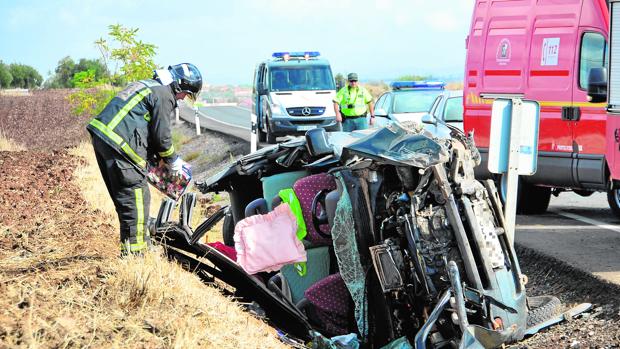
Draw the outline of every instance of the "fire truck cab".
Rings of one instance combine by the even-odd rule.
[[[605,101],[606,87],[606,70],[608,59],[608,43],[609,10],[606,0],[476,0],[467,44],[467,55],[464,86],[464,132],[472,132],[483,159],[483,164],[476,169],[478,178],[492,178],[487,166],[492,100],[499,97],[517,97],[538,101],[540,105],[540,123],[537,173],[529,177],[521,177],[518,198],[518,212],[525,214],[543,213],[547,209],[551,195],[568,189],[586,197],[596,191],[607,191],[610,206],[615,214],[620,216],[620,202],[619,191],[620,167],[616,168],[616,156],[620,162],[617,139],[610,127]],[[503,177],[498,177],[500,189],[505,188]]]

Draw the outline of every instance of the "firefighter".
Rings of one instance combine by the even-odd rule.
[[[337,122],[342,124],[342,130],[348,132],[366,129],[374,123],[374,107],[371,94],[363,87],[358,85],[358,76],[355,72],[347,75],[348,85],[339,90],[333,101]]]
[[[173,173],[180,176],[183,166],[189,166],[176,154],[172,141],[170,124],[171,115],[177,106],[177,100],[187,98],[194,101],[202,87],[201,73],[193,64],[183,63],[160,70],[156,70],[153,79],[139,81],[131,83],[111,100],[100,114],[93,119],[86,128],[90,133],[100,171],[118,214],[120,225],[121,254],[140,254],[150,247],[150,238],[147,227],[150,197],[146,176],[146,163],[151,159],[163,160]]]

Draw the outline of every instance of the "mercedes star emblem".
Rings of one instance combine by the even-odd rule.
[[[309,116],[311,113],[311,109],[308,107],[304,107],[302,110],[302,115],[305,116]]]

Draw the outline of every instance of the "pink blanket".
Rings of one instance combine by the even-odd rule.
[[[296,237],[297,221],[288,204],[281,204],[272,211],[264,215],[255,215],[244,219],[236,224],[234,238],[238,264],[249,274],[254,274],[265,271],[276,271],[285,265],[306,261],[306,253],[302,242]]]

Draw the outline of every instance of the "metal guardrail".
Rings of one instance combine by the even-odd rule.
[[[234,137],[247,142],[250,142],[250,129],[242,126],[219,120],[200,111],[198,111],[200,128],[218,132]],[[179,104],[180,119],[194,125],[196,124],[195,120],[196,112],[195,110],[184,104]]]

